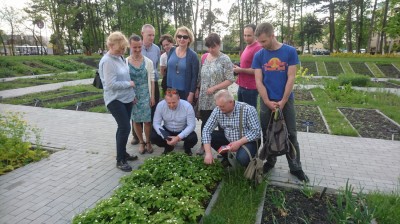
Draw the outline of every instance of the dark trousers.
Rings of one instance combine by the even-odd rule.
[[[131,124],[130,120],[132,107],[133,106],[132,102],[128,103],[123,103],[117,100],[115,100],[110,103],[106,106],[116,121],[118,126],[117,128],[116,135],[116,139],[117,161],[125,161],[127,152],[126,151],[126,146],[130,132],[131,128]]]
[[[290,170],[293,171],[301,170],[302,168],[300,160],[300,151],[299,144],[297,140],[296,121],[296,116],[294,104],[294,99],[289,99],[285,105],[282,111],[287,127],[289,139],[292,143],[296,149],[297,154],[296,156],[296,160],[292,160],[286,156],[289,166]],[[261,99],[260,108],[260,121],[264,139],[265,139],[265,135],[266,131],[272,112],[263,102]],[[269,156],[267,159],[267,163],[273,166],[276,164],[277,158],[273,156]]]
[[[153,121],[154,114],[158,103],[160,99],[160,95],[158,81],[153,82],[155,83],[155,104],[152,108],[151,106],[151,121]]]
[[[248,104],[255,107],[257,110],[258,93],[257,89],[247,89],[239,86],[237,96],[238,94],[238,101],[247,103]]]
[[[230,143],[226,138],[223,130],[214,130],[211,135],[211,147],[217,150],[222,146],[227,145]],[[250,161],[250,159],[247,152],[246,151],[243,146],[241,146],[236,153],[236,159],[242,166],[247,167]],[[257,151],[257,143],[256,141],[252,141],[245,144],[245,145],[249,150],[252,157],[254,157]],[[227,153],[222,155],[225,159],[227,157]]]
[[[174,149],[174,146],[168,145],[166,140],[165,140],[153,129],[151,133],[151,141],[154,145],[155,144],[160,147],[164,147],[166,150],[171,151]],[[191,151],[191,147],[192,148],[197,144],[198,140],[196,132],[192,132],[185,138],[181,140],[184,142],[184,148],[185,152],[187,152]],[[164,130],[170,133],[169,136],[176,136],[181,133],[179,132],[174,132],[170,131],[164,127],[163,128]]]

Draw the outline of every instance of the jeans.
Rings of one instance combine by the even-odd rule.
[[[302,170],[300,159],[300,151],[299,144],[297,140],[296,121],[296,116],[294,104],[294,99],[289,99],[282,110],[288,131],[289,139],[292,143],[296,149],[296,160],[292,160],[286,156],[289,166],[290,170],[293,171]],[[266,131],[272,112],[263,102],[260,98],[260,121],[264,139],[265,141],[265,135]],[[273,166],[276,164],[277,158],[273,156],[269,156],[267,159],[267,163]]]
[[[164,147],[165,149],[170,150],[172,151],[174,148],[174,146],[168,145],[165,139],[164,139],[153,129],[151,133],[151,141],[154,145],[155,144],[160,147]],[[198,140],[197,135],[195,131],[192,131],[187,137],[182,139],[182,140],[184,143],[184,148],[185,152],[187,152],[191,151],[191,147],[192,148],[197,144]],[[164,127],[163,128],[164,130],[170,133],[170,136],[176,136],[181,133],[179,132],[174,132],[170,131]]]
[[[257,89],[247,89],[239,86],[238,91],[238,101],[247,103],[248,104],[255,107],[257,110],[258,93]]]
[[[217,130],[219,131],[214,130],[211,135],[211,147],[215,149],[216,150],[218,150],[221,146],[230,144],[230,143],[226,138],[223,130]],[[250,161],[248,154],[245,149],[241,146],[236,153],[236,159],[243,167],[247,167]],[[254,157],[257,151],[257,143],[256,141],[252,141],[245,144],[246,146],[249,150],[252,157]],[[226,160],[227,158],[227,153],[226,153],[222,155]]]
[[[116,121],[118,126],[117,128],[116,135],[116,142],[117,158],[116,158],[118,162],[122,161],[126,161],[126,146],[131,129],[131,124],[130,120],[132,107],[133,106],[132,102],[128,103],[123,103],[117,100],[113,101],[107,105],[108,110],[109,110]]]

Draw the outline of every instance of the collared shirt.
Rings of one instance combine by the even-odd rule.
[[[155,81],[157,81],[159,79],[158,66],[160,58],[161,53],[159,47],[153,43],[149,48],[145,48],[147,47],[144,45],[142,47],[142,55],[143,55],[152,60],[155,74]]]
[[[246,137],[249,142],[254,141],[260,138],[260,131],[261,129],[256,109],[254,107],[242,102],[236,101],[235,102],[234,110],[231,113],[227,114],[222,113],[218,107],[215,108],[212,113],[203,129],[202,140],[203,144],[211,144],[211,133],[219,124],[224,131],[226,137],[229,142],[233,142],[240,139],[240,111],[241,105],[243,105],[242,130],[242,136]]]
[[[191,104],[184,100],[180,99],[177,108],[173,110],[169,108],[167,102],[164,100],[158,103],[154,116],[153,122],[153,126],[158,135],[163,136],[159,129],[162,128],[162,122],[165,127],[169,130],[173,132],[181,132],[178,135],[181,139],[186,138],[189,134],[193,132],[195,128],[195,116],[193,108]]]

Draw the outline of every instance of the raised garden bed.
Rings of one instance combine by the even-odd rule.
[[[382,139],[391,140],[392,138],[392,132],[398,132],[394,136],[394,140],[400,141],[400,127],[384,116],[376,110],[372,109],[367,109],[345,108],[338,108],[345,116],[356,130],[357,130],[361,137]]]
[[[339,62],[325,62],[326,69],[329,76],[338,76],[340,74],[344,73],[342,68]]]
[[[98,68],[99,60],[100,59],[88,58],[79,58],[75,60],[81,63],[83,63],[94,68]]]
[[[396,78],[400,78],[400,71],[391,64],[376,64],[378,67],[383,73],[386,77]]]
[[[309,125],[308,132],[317,133],[322,133],[327,134],[329,133],[324,121],[321,116],[320,112],[317,106],[303,105],[295,105],[296,111],[296,127],[297,131],[307,132],[307,125]]]
[[[373,77],[373,75],[371,71],[369,69],[365,64],[366,63],[358,62],[350,62],[350,64],[352,68],[355,73],[368,76]]]
[[[100,93],[96,92],[80,92],[82,93],[78,93],[67,95],[62,96],[54,98],[48,99],[42,101],[36,102],[37,101],[27,103],[24,105],[31,106],[35,106],[35,104],[40,107],[44,107],[47,105],[54,103],[66,102],[75,99],[79,99],[85,97],[95,95]]]
[[[314,100],[310,91],[309,90],[301,89],[295,89],[294,92],[294,96],[296,101],[314,101]]]
[[[318,76],[318,74],[315,62],[301,62],[301,66],[308,69],[308,74],[313,74],[314,76]]]
[[[104,99],[102,98],[100,99],[99,99],[83,102],[78,102],[80,103],[78,107],[77,108],[77,104],[68,106],[63,109],[73,110],[84,111],[89,111],[91,108],[96,107],[100,105],[104,105]]]

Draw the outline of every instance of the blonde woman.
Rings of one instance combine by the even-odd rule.
[[[129,44],[125,35],[120,32],[112,32],[107,39],[108,52],[103,56],[99,64],[99,73],[102,81],[104,92],[104,100],[106,106],[116,121],[118,126],[116,133],[117,168],[127,172],[132,170],[131,166],[127,163],[127,160],[136,160],[137,156],[131,156],[126,151],[126,146],[131,128],[130,121],[131,111],[135,95],[134,86],[135,86],[134,82],[130,79],[128,66],[126,64],[123,56]]]
[[[136,99],[132,109],[131,117],[135,132],[139,140],[139,153],[144,154],[146,150],[149,154],[153,152],[152,146],[150,141],[151,121],[151,107],[155,105],[154,80],[155,75],[152,61],[148,58],[142,55],[142,38],[134,33],[129,39],[131,54],[126,60],[129,67],[129,72],[131,80],[135,82]],[[141,123],[143,122],[146,141],[145,143],[142,132],[143,128]]]

